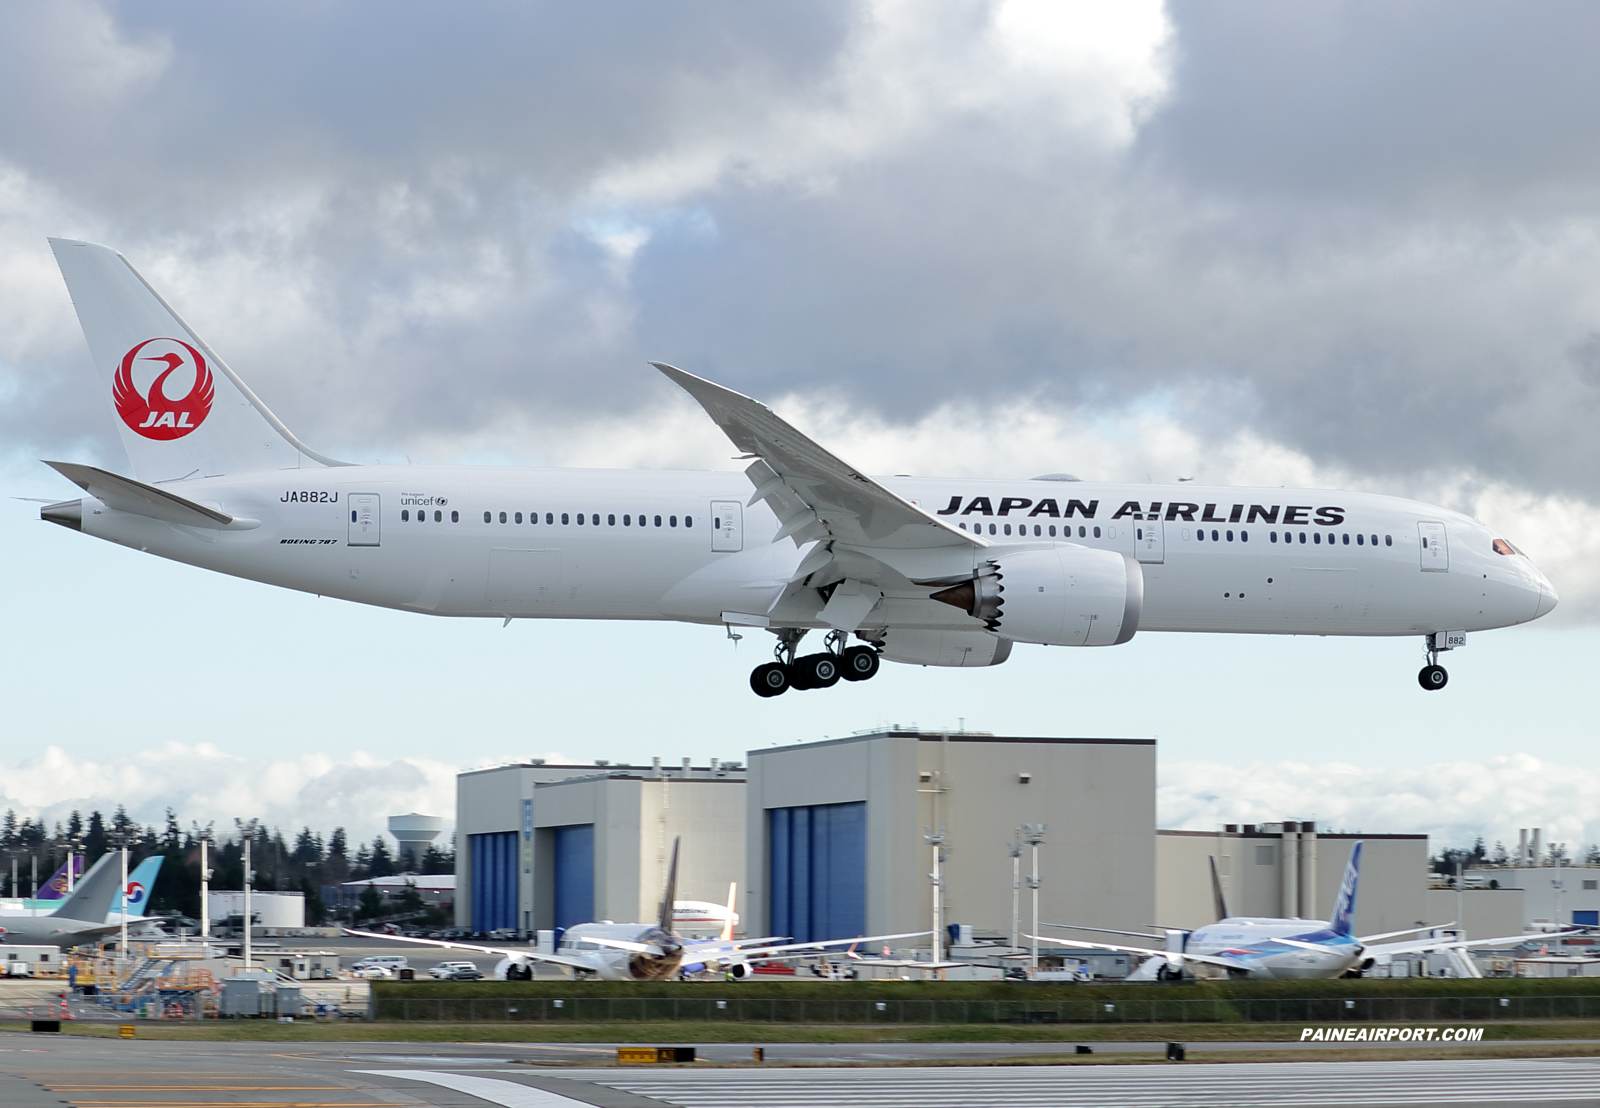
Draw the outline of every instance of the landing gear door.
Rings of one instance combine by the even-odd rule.
[[[1444,523],[1423,521],[1418,524],[1420,544],[1421,569],[1426,572],[1446,572],[1449,565],[1446,532]]]
[[[1160,519],[1148,519],[1133,523],[1137,559],[1140,563],[1159,564],[1164,563],[1164,526]]]
[[[380,498],[379,494],[351,494],[347,496],[348,512],[348,546],[379,546],[381,537]]]
[[[712,551],[717,552],[737,552],[742,550],[742,505],[737,501],[715,501],[710,503],[710,511],[712,522]]]

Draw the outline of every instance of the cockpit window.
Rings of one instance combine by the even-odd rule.
[[[1497,554],[1509,556],[1521,553],[1507,541],[1503,539],[1497,538],[1492,541],[1492,548]]]

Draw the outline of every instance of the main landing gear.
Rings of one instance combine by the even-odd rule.
[[[801,690],[830,688],[840,680],[863,681],[875,676],[880,666],[879,654],[873,647],[862,645],[846,648],[847,634],[836,630],[828,634],[823,652],[796,658],[796,649],[806,632],[802,629],[786,628],[778,631],[779,642],[775,650],[776,661],[756,667],[750,678],[751,688],[759,697],[779,696],[791,688]]]

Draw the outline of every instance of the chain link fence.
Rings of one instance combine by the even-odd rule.
[[[919,999],[885,1000],[676,997],[573,997],[433,998],[382,996],[376,999],[374,1018],[389,1021],[464,1022],[549,1022],[594,1023],[687,1021],[810,1024],[998,1024],[1267,1022],[1290,1023],[1374,1023],[1515,1021],[1600,1018],[1600,995],[1484,995],[1335,998],[1152,998],[1102,1002],[1089,999],[1054,1002]]]

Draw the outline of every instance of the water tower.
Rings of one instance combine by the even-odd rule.
[[[421,866],[421,860],[427,848],[445,827],[445,820],[440,817],[413,813],[388,817],[388,831],[398,842],[398,870],[416,872]]]

